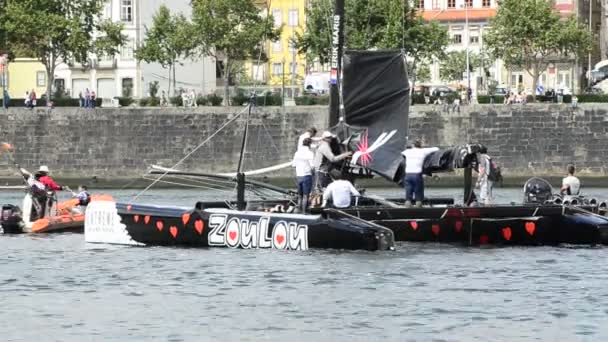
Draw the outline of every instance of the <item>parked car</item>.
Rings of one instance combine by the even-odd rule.
[[[509,94],[510,90],[510,88],[506,85],[498,85],[495,89],[495,90],[493,95],[498,96],[505,96]]]
[[[458,92],[454,89],[447,86],[437,86],[431,91],[432,96],[440,97],[444,97],[453,94],[458,94]]]

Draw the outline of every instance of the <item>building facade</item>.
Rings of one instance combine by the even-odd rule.
[[[45,66],[37,60],[32,58],[16,58],[7,65],[7,69],[4,75],[5,82],[2,82],[0,75],[0,85],[2,88],[7,85],[11,98],[24,98],[26,92],[31,92],[33,89],[36,93],[38,98],[46,93],[48,81]]]
[[[112,98],[116,96],[141,96],[142,86],[140,65],[135,56],[135,50],[142,38],[141,21],[141,0],[108,0],[104,6],[101,19],[108,19],[114,22],[120,22],[124,25],[123,34],[128,37],[126,43],[119,48],[119,53],[114,56],[89,56],[89,68],[78,64],[71,66],[63,64],[58,67],[55,73],[55,89],[64,89],[67,94],[73,97],[77,97],[88,89],[96,92],[98,98]]]
[[[447,27],[451,40],[448,51],[459,51],[468,50],[472,53],[478,53],[484,50],[484,33],[489,29],[490,19],[497,15],[498,3],[494,0],[417,0],[416,4],[422,16],[427,20],[434,20],[438,21]],[[601,59],[599,47],[587,58],[583,60],[577,60],[571,57],[556,56],[546,69],[541,72],[539,82],[545,89],[551,88],[556,89],[566,88],[579,92],[584,89],[586,81],[586,72],[589,64],[593,65]],[[490,74],[486,74],[481,70],[476,70],[471,73],[471,86],[474,90],[483,91],[489,80],[493,80],[499,84],[514,89],[523,88],[530,92],[536,89],[532,77],[526,70],[506,68],[501,60],[491,60],[484,63]],[[592,5],[590,30],[593,32],[596,42],[600,42],[601,20],[600,2],[596,0],[555,0],[555,9],[563,16],[575,15],[581,23],[589,24],[590,13],[588,4]],[[441,78],[439,63],[435,60],[431,65],[432,83],[436,84],[447,83]],[[466,85],[468,80],[464,77],[461,85]]]
[[[245,69],[248,77],[252,81],[274,86],[282,86],[284,83],[287,88],[300,88],[304,79],[306,70],[306,57],[298,53],[292,42],[298,33],[303,33],[305,28],[305,11],[307,0],[259,0],[255,2],[259,6],[262,16],[269,14],[273,20],[276,28],[282,28],[281,37],[275,42],[268,42],[264,43],[264,51],[266,54],[267,62],[258,64],[258,62],[255,58],[247,62]]]
[[[124,26],[123,34],[127,36],[127,42],[119,48],[119,53],[114,56],[91,56],[89,63],[91,67],[87,69],[80,65],[70,66],[64,64],[57,68],[56,74],[55,87],[64,89],[71,97],[77,97],[87,89],[95,91],[100,98],[112,98],[118,96],[126,96],[139,98],[149,96],[149,85],[153,82],[159,82],[160,91],[168,89],[169,81],[168,69],[164,69],[160,64],[152,63],[138,62],[135,55],[135,51],[145,39],[146,28],[152,24],[154,16],[161,5],[167,6],[173,14],[180,13],[184,14],[187,18],[191,17],[191,9],[189,0],[107,0],[102,13],[102,19],[109,19],[115,22],[121,22]],[[187,60],[176,66],[176,89],[193,89],[200,94],[207,94],[215,91],[216,83],[216,64],[214,59],[207,57],[191,60]]]

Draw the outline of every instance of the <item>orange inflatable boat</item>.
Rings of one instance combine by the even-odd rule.
[[[84,232],[84,227],[85,215],[81,208],[87,208],[85,207],[79,207],[79,199],[72,199],[57,204],[56,211],[58,215],[45,217],[32,222],[31,233],[35,233],[68,232],[66,231],[77,232]],[[113,200],[111,196],[103,195],[93,195],[90,201],[103,200]]]

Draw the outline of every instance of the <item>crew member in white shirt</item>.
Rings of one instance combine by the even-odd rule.
[[[562,195],[571,195],[576,196],[580,194],[580,180],[574,176],[575,170],[575,166],[570,163],[567,168],[568,175],[563,179],[562,184],[561,191]]]
[[[352,196],[360,196],[360,194],[355,188],[352,183],[347,180],[335,180],[327,186],[323,194],[323,207],[327,207],[327,202],[331,199],[333,203],[333,207],[337,208],[342,209],[350,207],[352,200]]]
[[[309,197],[312,190],[313,184],[314,162],[314,153],[310,150],[311,140],[310,138],[303,139],[302,146],[295,152],[292,165],[296,170],[298,189],[299,203],[299,210],[304,213],[307,211],[309,201]]]
[[[440,149],[436,147],[426,148],[422,148],[422,144],[420,140],[415,140],[413,148],[404,150],[402,153],[405,158],[405,172],[404,183],[406,195],[406,205],[410,205],[414,203],[421,206],[424,199],[424,183],[422,174],[424,161],[427,156],[432,153]]]

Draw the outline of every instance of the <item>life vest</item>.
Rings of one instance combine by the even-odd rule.
[[[30,176],[26,181],[29,187],[31,193],[34,197],[41,198],[45,198],[47,197],[47,193],[46,186],[34,177]]]

